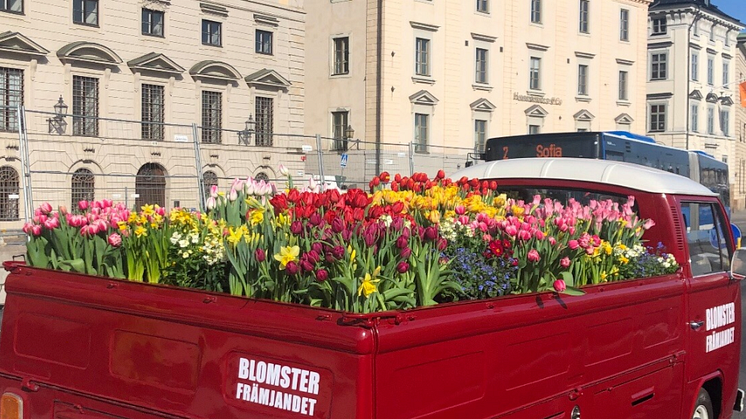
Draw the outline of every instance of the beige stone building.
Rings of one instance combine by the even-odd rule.
[[[746,208],[746,105],[746,84],[743,93],[737,92],[734,99],[736,111],[735,124],[736,135],[735,154],[735,167],[731,166],[733,172],[734,182],[731,193],[733,201],[732,206],[737,209],[742,209]],[[746,83],[746,33],[740,33],[737,38],[736,61],[736,85]]]
[[[46,201],[69,205],[83,198],[126,200],[131,204],[146,200],[164,205],[198,206],[197,180],[202,173],[206,184],[228,185],[228,179],[238,176],[273,177],[279,157],[302,146],[292,135],[303,134],[305,22],[302,0],[217,0],[213,1],[129,0],[111,1],[91,0],[5,0],[0,3],[0,167],[0,228],[15,227],[24,216],[24,204]],[[25,106],[29,160],[28,177],[32,178],[33,202],[23,195],[22,143],[20,148],[16,107]],[[68,110],[57,115],[53,107],[61,98]]]
[[[735,162],[738,133],[736,129],[737,77],[736,65],[737,37],[744,25],[721,11],[713,3],[694,0],[656,0],[651,7],[648,32],[648,44],[647,133],[661,143],[679,148],[704,151],[729,165],[731,191],[737,191],[735,183],[739,163]],[[743,200],[743,192],[738,199]]]
[[[305,129],[308,134],[321,132],[333,138],[344,138],[344,129],[348,124],[370,148],[375,142],[414,144],[418,152],[451,154],[444,147],[480,148],[488,137],[539,132],[624,129],[642,133],[645,123],[646,48],[648,0],[533,0],[529,1],[467,0],[333,0],[308,3],[307,56],[317,58],[323,65],[307,65]]]

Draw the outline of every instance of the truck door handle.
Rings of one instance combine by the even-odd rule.
[[[704,325],[704,321],[693,321],[689,323],[689,324],[693,330],[697,330],[703,326]]]

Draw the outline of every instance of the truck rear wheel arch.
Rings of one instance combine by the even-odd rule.
[[[721,418],[722,402],[722,382],[719,377],[714,377],[703,383],[701,387],[707,391],[710,397],[712,404],[714,416],[716,418]]]

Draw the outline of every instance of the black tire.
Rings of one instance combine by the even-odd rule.
[[[711,399],[708,392],[703,388],[699,392],[698,396],[692,415],[692,419],[715,419],[714,412]]]

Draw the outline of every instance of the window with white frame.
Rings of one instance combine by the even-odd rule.
[[[23,0],[0,0],[0,11],[14,13],[23,13]]]
[[[217,46],[221,46],[222,44],[221,23],[213,21],[202,19],[202,44],[206,45]]]
[[[651,55],[651,80],[665,80],[667,77],[667,52],[662,52],[660,53],[655,53]]]
[[[664,132],[666,128],[666,104],[650,104],[649,109],[649,119],[650,123],[649,128],[649,132]]]
[[[530,57],[529,87],[529,89],[534,90],[541,90],[540,75],[541,59],[538,57]]]
[[[708,107],[707,112],[707,134],[712,135],[714,135],[714,108],[712,107]]]
[[[334,56],[333,75],[338,75],[349,74],[349,37],[345,36],[346,37],[338,37],[333,39]]]
[[[730,64],[729,60],[724,59],[723,62],[723,80],[723,88],[728,89],[729,81],[729,70]]]
[[[729,136],[729,119],[730,113],[728,109],[721,109],[720,112],[720,127],[721,131],[724,136]]]
[[[583,96],[588,95],[588,65],[580,64],[578,67],[578,87],[577,94]]]
[[[0,131],[18,131],[18,121],[17,106],[23,105],[24,95],[24,70],[0,67]]]
[[[98,18],[99,16],[99,0],[73,0],[73,22],[77,24],[92,26],[98,26],[99,22]]]
[[[696,102],[691,104],[690,109],[690,127],[691,131],[696,132],[700,131],[699,130],[698,123],[699,117],[698,113],[699,107],[699,103],[696,103]]]
[[[486,84],[488,83],[488,50],[481,48],[476,48],[476,66],[475,83]]]
[[[657,17],[652,19],[652,35],[665,35],[667,32],[667,20],[665,16],[661,17]]]
[[[429,121],[430,115],[427,114],[415,113],[415,118],[414,123],[415,129],[414,136],[415,148],[415,152],[422,153],[428,153],[429,131]]]
[[[710,42],[715,42],[715,30],[716,26],[717,25],[713,24],[710,31],[710,36],[709,38]]]
[[[589,33],[589,6],[590,0],[579,0],[579,32],[584,33]]]
[[[707,82],[710,86],[714,84],[714,57],[710,56],[708,56],[707,65]]]
[[[336,111],[332,113],[332,138],[334,139],[333,146],[333,150],[342,151],[348,150],[348,140],[346,137],[346,129],[348,125],[349,113],[348,111]]]
[[[430,56],[430,40],[425,38],[420,38],[416,38],[415,63],[415,74],[422,76],[430,76],[430,68],[429,64]]]
[[[691,76],[691,80],[694,81],[698,81],[698,63],[699,53],[695,51],[691,53],[691,71],[690,69]]]
[[[542,22],[542,0],[531,0],[531,22],[539,24]]]
[[[151,36],[164,37],[164,12],[142,8],[142,34]]]
[[[528,126],[528,134],[538,134],[541,132],[541,128],[540,125],[530,124]]]
[[[699,23],[697,22],[693,23],[692,32],[695,37],[699,37]]]
[[[476,9],[478,12],[485,13],[489,13],[489,0],[475,0],[477,1],[476,5]]]
[[[257,29],[255,35],[255,49],[256,53],[267,55],[273,55],[273,33],[271,32]]]
[[[629,99],[628,94],[628,71],[619,71],[619,78],[618,82],[619,82],[618,100],[622,101],[626,101]]]
[[[80,76],[73,76],[73,134],[80,136],[98,136],[99,96],[99,80],[95,78]]]
[[[629,9],[620,9],[620,41],[629,41]]]
[[[480,153],[485,151],[486,140],[487,120],[476,119],[474,127],[474,148],[475,152]]]

